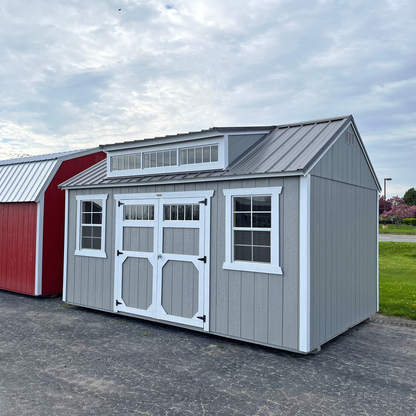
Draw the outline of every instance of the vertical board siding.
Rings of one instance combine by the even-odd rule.
[[[61,162],[62,163],[45,192],[44,203],[44,223],[43,246],[42,277],[42,295],[54,294],[62,292],[63,276],[62,277],[63,263],[64,241],[65,201],[65,192],[57,187],[61,183],[102,160],[106,157],[105,152],[98,152],[96,153]]]
[[[152,302],[153,268],[148,259],[130,257],[125,260],[122,266],[123,269],[122,274],[122,297],[126,305],[133,308],[147,310],[150,306]]]
[[[169,260],[164,266],[162,272],[162,306],[167,314],[187,318],[191,318],[198,312],[198,290],[199,272],[191,262]]]
[[[163,227],[163,253],[172,254],[197,255],[199,254],[199,229],[189,228],[175,228]]]
[[[377,235],[375,202],[378,196],[377,191],[313,176],[311,186],[311,347],[314,348],[376,312],[377,291]]]
[[[122,249],[127,251],[148,252],[153,252],[154,232],[154,227],[123,227],[123,245]]]
[[[33,202],[18,202],[16,203],[0,203],[0,289],[8,290],[21,293],[35,295],[36,248],[37,203]]]
[[[375,190],[378,188],[370,170],[364,154],[360,146],[351,126],[346,130],[354,135],[354,146],[348,145],[345,140],[346,136],[345,131],[331,147],[314,168],[310,172],[312,175],[347,183]]]
[[[167,185],[156,185],[135,187],[88,190],[70,190],[68,274],[67,289],[68,302],[84,306],[112,311],[114,294],[115,210],[114,195],[122,193],[155,193],[214,189],[214,195],[211,201],[211,210],[210,251],[206,253],[210,262],[210,332],[214,333],[296,350],[298,346],[299,318],[299,179],[295,177]],[[273,219],[279,218],[280,230],[280,264],[284,272],[280,275],[223,270],[222,266],[225,261],[225,199],[222,190],[232,188],[251,188],[284,186],[280,197],[280,213],[274,213]],[[106,235],[106,259],[74,256],[76,232],[76,194],[108,193]],[[174,304],[181,304],[168,296],[167,289],[163,301],[168,313],[189,315],[195,310],[193,305],[189,311],[176,311]],[[190,284],[186,284],[183,290],[171,296],[189,296],[189,291],[198,292]],[[92,298],[82,295],[92,287],[98,293]],[[177,278],[181,275],[180,271],[173,271],[174,264],[168,265]],[[165,228],[167,245],[169,231]],[[176,243],[171,240],[174,248]]]

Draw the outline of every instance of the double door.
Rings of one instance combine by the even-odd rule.
[[[116,196],[116,221],[115,288],[114,311],[197,327],[208,329],[208,288],[209,265],[208,261],[209,243],[209,197],[213,193],[206,194],[183,193],[179,195],[175,193],[154,195],[142,194]]]

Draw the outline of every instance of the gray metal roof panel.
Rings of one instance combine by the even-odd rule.
[[[60,185],[64,187],[79,187],[99,185],[114,186],[118,184],[141,184],[165,181],[176,181],[209,178],[233,177],[254,174],[298,174],[314,161],[331,142],[340,129],[346,128],[353,116],[342,117],[292,124],[276,126],[253,146],[242,155],[225,170],[208,171],[200,172],[196,171],[192,172],[173,174],[146,175],[120,178],[107,178],[106,159]]]
[[[89,154],[95,152],[99,152],[102,150],[99,148],[89,148],[85,149],[70,151],[56,153],[40,155],[26,157],[16,158],[4,160],[0,160],[0,166],[7,165],[13,165],[34,162],[44,161],[51,160],[55,160],[59,159],[64,160],[70,159],[75,157],[79,157],[85,154]]]
[[[48,160],[44,161],[29,162],[21,164],[0,165],[0,202],[31,202],[36,200],[44,185],[58,163],[58,160]]]

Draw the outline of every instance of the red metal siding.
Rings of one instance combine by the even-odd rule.
[[[8,290],[21,293],[34,295],[35,287],[36,251],[37,204],[33,202],[20,202],[15,203],[0,203],[0,289]]]
[[[43,247],[42,280],[42,295],[56,294],[62,292],[63,280],[63,263],[64,241],[65,198],[65,192],[56,187],[61,183],[102,160],[106,157],[105,153],[99,152],[94,154],[81,157],[63,162],[52,180],[45,193],[44,206],[44,224]]]

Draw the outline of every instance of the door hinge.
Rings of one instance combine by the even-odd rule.
[[[118,250],[117,251],[117,256],[118,256],[123,254],[124,253]]]
[[[206,320],[206,315],[202,315],[204,316],[197,316],[197,318],[202,320],[205,324]]]
[[[207,198],[206,198],[203,200],[198,202],[201,203],[203,203],[206,207],[207,205]]]
[[[207,257],[205,256],[201,258],[198,258],[199,261],[204,261],[202,262],[207,263]]]
[[[122,206],[123,205],[125,204],[120,201],[118,201],[118,207]]]
[[[117,306],[122,304],[123,303],[117,300],[116,301],[116,306]]]

